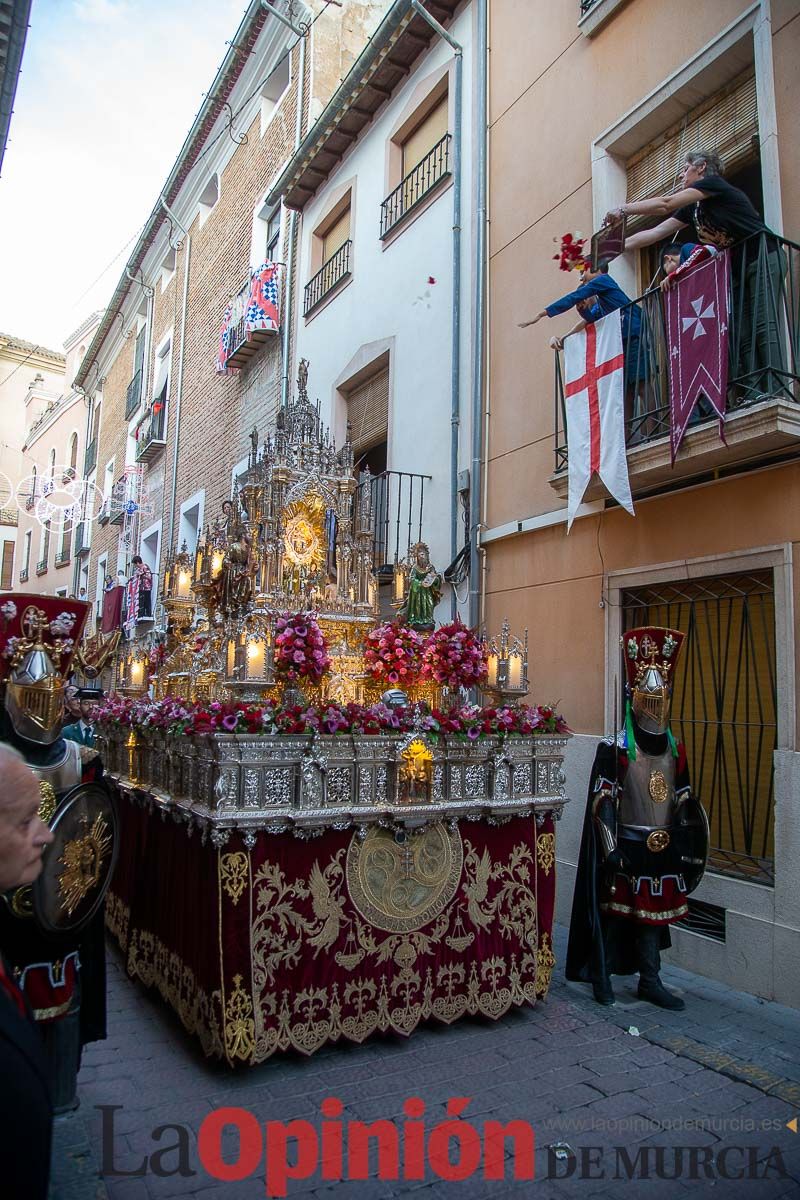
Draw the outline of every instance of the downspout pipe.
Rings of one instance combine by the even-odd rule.
[[[451,490],[450,557],[452,562],[459,552],[458,523],[459,519],[458,500],[458,463],[460,420],[461,260],[461,190],[463,61],[463,46],[425,9],[420,0],[411,0],[411,6],[453,50],[455,58],[454,85],[454,99],[455,121],[452,146],[453,152],[453,214],[452,269],[453,276],[451,386],[451,436],[450,459]],[[456,616],[457,602],[455,588],[452,595],[452,616]]]
[[[290,384],[290,343],[291,325],[294,302],[294,280],[297,243],[297,212],[292,210],[290,217],[285,288],[284,293],[284,308],[282,332],[282,351],[281,408],[288,407]],[[294,150],[296,151],[302,140],[302,123],[305,89],[306,36],[301,35],[299,45],[298,92]],[[271,6],[262,0],[262,4],[272,12]]]
[[[486,340],[487,185],[488,73],[488,19],[487,0],[477,0],[477,45],[474,57],[476,77],[477,105],[476,222],[474,280],[475,301],[472,346],[471,445],[471,459],[469,505],[469,625],[476,629],[483,616],[480,610],[481,583],[479,562],[482,482],[482,427]]]
[[[168,551],[174,546],[174,527],[176,504],[177,480],[184,360],[186,322],[188,303],[188,294],[191,241],[189,233],[182,225],[168,205],[163,193],[160,197],[160,202],[166,214],[183,236],[185,249],[181,319],[180,349],[176,385],[176,405],[175,428],[170,503],[169,534]]]

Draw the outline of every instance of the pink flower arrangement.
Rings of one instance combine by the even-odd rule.
[[[487,673],[487,646],[468,628],[459,619],[431,633],[425,643],[422,672],[424,676],[450,688],[469,687],[479,684],[485,680]]]
[[[394,685],[410,684],[416,680],[420,674],[422,655],[425,644],[424,637],[408,626],[392,623],[385,623],[370,631],[364,638],[364,653],[365,663],[372,677],[377,681]]]
[[[310,613],[285,613],[276,620],[276,627],[274,663],[276,672],[291,681],[306,680],[312,683],[319,683],[330,664],[324,636],[319,625]]]

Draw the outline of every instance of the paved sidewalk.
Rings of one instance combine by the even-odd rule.
[[[407,1040],[394,1037],[327,1048],[312,1057],[280,1055],[259,1068],[235,1072],[201,1058],[199,1048],[157,996],[126,980],[118,953],[109,946],[109,1040],[88,1048],[80,1078],[81,1109],[60,1124],[54,1153],[54,1200],[158,1200],[196,1196],[202,1200],[247,1200],[265,1195],[263,1153],[251,1177],[238,1183],[216,1180],[198,1163],[197,1132],[206,1114],[224,1105],[248,1109],[260,1124],[303,1119],[318,1132],[325,1122],[319,1105],[328,1096],[343,1102],[342,1121],[396,1120],[408,1143],[409,1124],[401,1106],[409,1096],[424,1100],[427,1133],[444,1118],[449,1097],[472,1097],[463,1119],[473,1124],[485,1148],[484,1122],[518,1120],[532,1124],[536,1139],[536,1180],[514,1181],[511,1143],[507,1140],[505,1181],[484,1180],[480,1170],[461,1182],[444,1182],[429,1169],[423,1180],[378,1181],[375,1161],[368,1181],[325,1182],[321,1170],[288,1185],[288,1196],[366,1200],[408,1196],[426,1200],[532,1196],[589,1200],[617,1196],[624,1185],[626,1197],[725,1196],[737,1200],[800,1197],[800,1135],[786,1125],[800,1114],[800,1012],[746,996],[674,967],[664,970],[664,979],[687,998],[685,1013],[666,1013],[635,999],[634,980],[616,980],[618,1003],[610,1010],[596,1006],[586,988],[565,983],[558,967],[548,1001],[532,1009],[515,1010],[498,1023],[468,1019],[449,1027],[427,1026]],[[115,1106],[113,1135],[103,1140],[101,1106]],[[558,929],[555,938],[558,962],[564,959],[565,931]],[[223,1156],[238,1154],[236,1136],[223,1142]],[[106,1155],[104,1181],[96,1177]]]

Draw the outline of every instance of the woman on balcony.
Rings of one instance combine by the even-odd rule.
[[[656,225],[625,238],[625,251],[655,244],[685,228],[694,229],[697,242],[713,246],[719,250],[732,249],[733,297],[732,333],[733,337],[732,362],[733,374],[744,380],[748,391],[768,392],[775,381],[769,376],[781,371],[784,358],[779,334],[780,314],[783,306],[786,259],[777,237],[771,233],[746,194],[723,178],[721,159],[710,151],[687,153],[678,192],[624,204],[606,214],[604,225],[619,220],[624,216],[648,216],[664,218]]]

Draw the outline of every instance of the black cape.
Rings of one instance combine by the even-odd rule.
[[[593,982],[605,990],[610,988],[610,975],[633,975],[639,970],[636,948],[636,925],[634,921],[605,914],[599,909],[600,891],[603,880],[603,857],[592,814],[592,809],[598,777],[622,782],[627,768],[627,754],[624,748],[604,740],[598,746],[590,777],[572,908],[565,974],[568,980],[579,982]],[[671,947],[669,926],[660,926],[660,950]],[[663,745],[652,750],[663,749]]]

